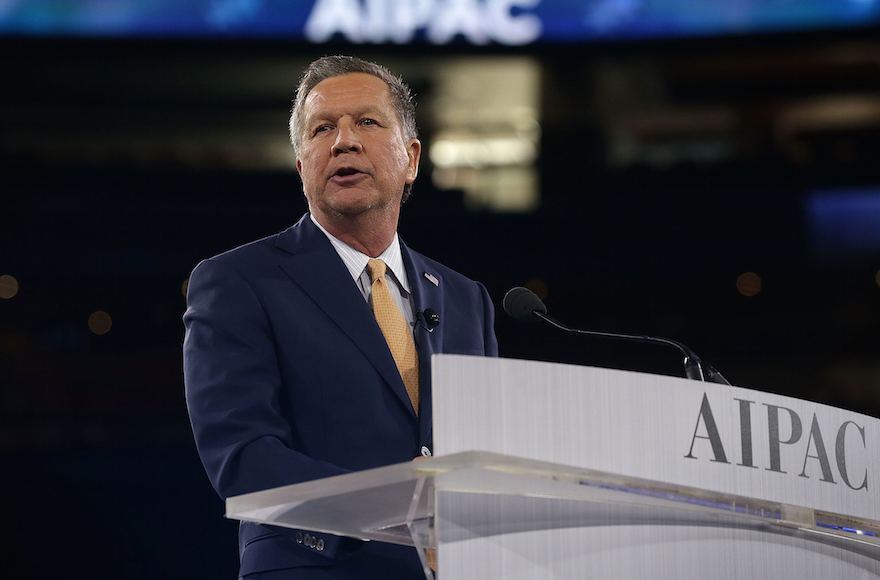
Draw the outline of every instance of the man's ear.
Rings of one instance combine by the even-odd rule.
[[[409,163],[407,171],[406,182],[407,184],[411,184],[415,181],[418,174],[418,169],[421,151],[421,144],[419,140],[415,138],[412,138],[407,145],[407,151],[409,159]]]

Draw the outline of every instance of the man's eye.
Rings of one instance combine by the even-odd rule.
[[[331,129],[332,128],[328,125],[322,125],[318,127],[317,127],[314,132],[316,134],[320,133],[325,132]]]
[[[362,120],[361,123],[365,125],[376,125],[378,124],[375,120],[367,118]]]

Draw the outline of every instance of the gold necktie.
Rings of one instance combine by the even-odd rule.
[[[390,292],[385,279],[386,264],[381,260],[376,259],[368,262],[367,267],[372,283],[372,299],[374,315],[390,349],[401,376],[414,409],[417,415],[419,410],[419,371],[418,356],[410,327],[394,300]]]

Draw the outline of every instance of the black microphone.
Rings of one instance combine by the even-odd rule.
[[[506,313],[519,322],[531,323],[540,321],[539,315],[544,315],[547,311],[546,307],[539,297],[526,287],[514,287],[507,292],[503,299],[503,307]]]
[[[514,319],[520,322],[530,322],[543,321],[569,334],[593,336],[665,345],[675,347],[683,356],[683,361],[686,376],[691,379],[729,385],[731,384],[711,365],[702,361],[692,350],[685,345],[670,339],[638,335],[629,335],[576,329],[565,326],[553,318],[547,315],[547,309],[541,299],[530,290],[523,287],[515,287],[508,291],[503,298],[503,307],[506,313]]]
[[[440,316],[438,312],[432,308],[427,308],[423,311],[417,312],[417,322],[431,334],[438,325],[440,322]]]

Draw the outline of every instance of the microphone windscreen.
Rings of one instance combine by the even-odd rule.
[[[514,287],[505,294],[502,304],[505,311],[511,317],[520,322],[535,322],[541,320],[532,313],[536,311],[545,315],[547,311],[546,307],[539,297],[530,290],[524,287]]]
[[[426,308],[424,311],[424,315],[426,323],[428,329],[432,329],[438,326],[440,322],[440,317],[438,312],[432,308]]]

